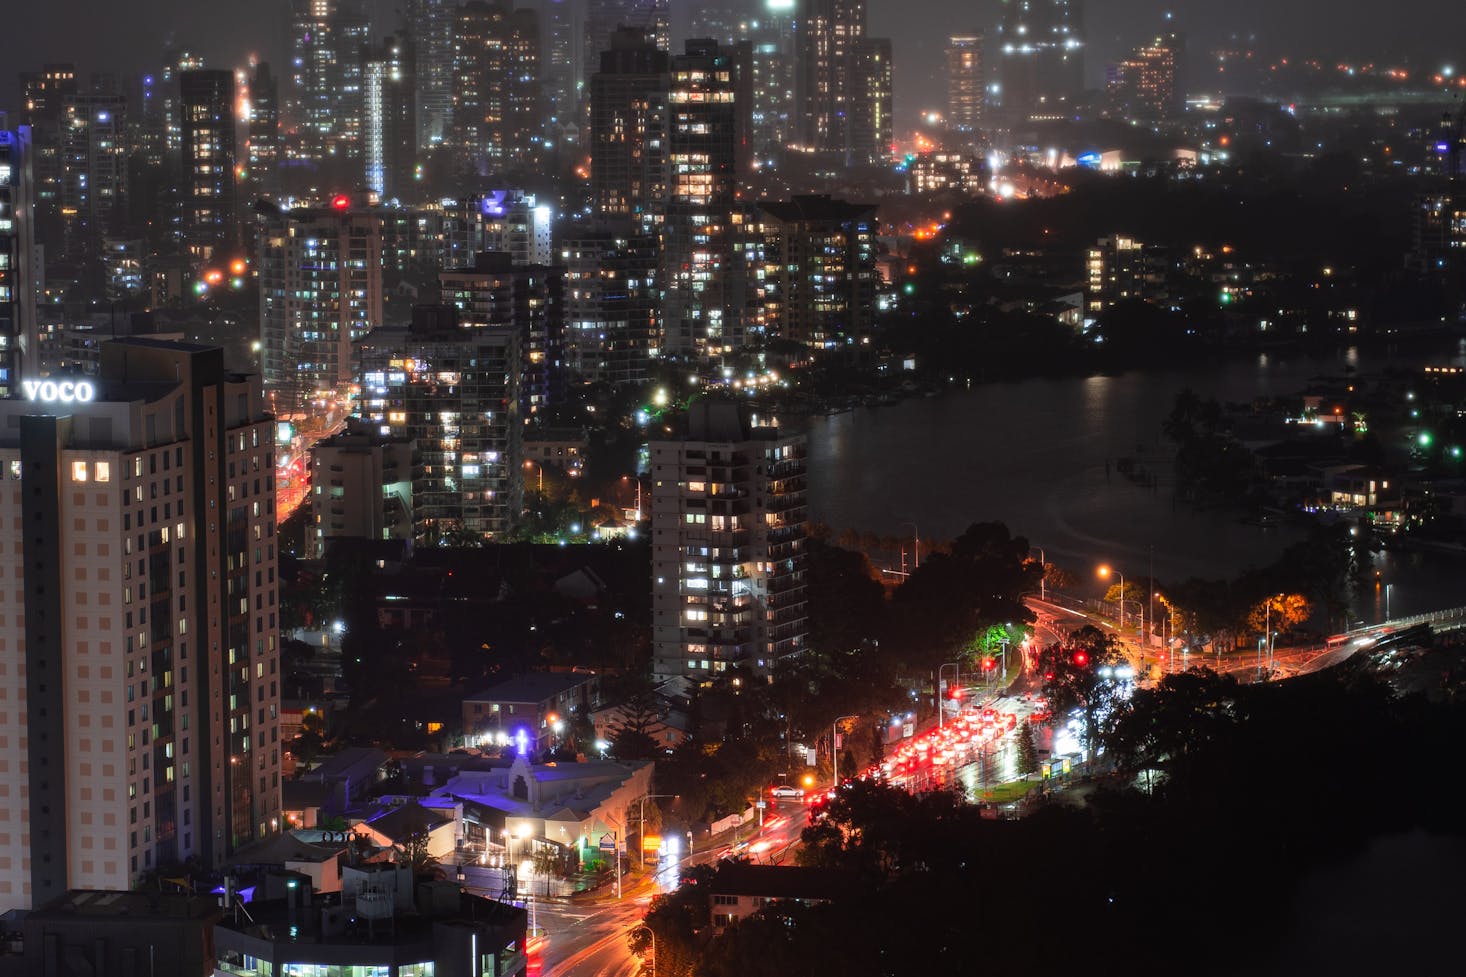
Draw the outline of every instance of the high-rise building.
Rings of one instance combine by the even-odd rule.
[[[1154,297],[1163,286],[1166,274],[1163,249],[1146,245],[1131,237],[1116,235],[1100,239],[1086,253],[1086,269],[1088,284],[1087,312],[1095,316],[1120,302]]]
[[[21,73],[21,110],[18,115],[19,125],[30,128],[33,159],[31,165],[34,178],[35,239],[59,252],[62,239],[61,203],[64,172],[62,143],[69,106],[74,103],[78,90],[75,66],[70,64],[47,64],[41,71]]]
[[[975,133],[981,128],[985,98],[985,79],[983,67],[983,34],[975,33],[949,36],[946,52],[946,123],[951,130],[964,135]]]
[[[653,622],[653,671],[657,677],[683,676],[705,680],[734,668],[767,677],[781,658],[803,651],[807,627],[805,596],[805,496],[806,444],[803,435],[784,434],[777,426],[755,424],[752,417],[735,403],[703,401],[692,406],[685,437],[651,442]]]
[[[324,558],[332,541],[340,539],[412,541],[412,485],[414,446],[410,440],[380,433],[380,425],[371,425],[359,417],[352,417],[345,430],[316,443],[311,454],[311,511],[307,538],[308,552],[315,558]]]
[[[883,162],[890,154],[892,64],[890,42],[866,37],[866,0],[804,0],[798,31],[799,64],[796,88],[800,114],[799,141],[807,149],[839,156],[849,164],[859,165]]]
[[[452,306],[415,307],[412,328],[392,327],[377,330],[359,343],[361,397],[358,412],[378,434],[414,441],[416,450],[412,486],[414,539],[424,544],[497,538],[511,531],[519,518],[522,506],[520,383],[520,333],[512,327],[460,328]]]
[[[266,388],[277,412],[284,415],[295,413],[308,401],[329,392],[344,392],[352,380],[350,343],[383,322],[382,253],[382,219],[380,210],[351,200],[347,195],[337,195],[326,208],[299,208],[264,216],[259,227],[258,261],[261,302],[260,320],[261,366]]]
[[[541,29],[542,71],[547,117],[560,125],[575,124],[581,93],[583,46],[580,27],[581,20],[580,11],[574,0],[539,0],[538,12]]]
[[[729,311],[738,288],[728,275],[732,268],[732,211],[737,191],[736,170],[739,134],[734,57],[730,49],[708,40],[689,40],[683,53],[672,58],[669,104],[667,201],[661,226],[663,334],[666,354],[698,358],[722,354],[742,345],[741,320]]]
[[[290,36],[290,86],[286,116],[291,134],[292,152],[304,158],[320,160],[324,156],[334,130],[333,116],[338,97],[336,93],[336,48],[332,40],[332,19],[336,6],[335,0],[290,0],[288,31]]]
[[[1004,0],[998,31],[997,86],[991,91],[1010,123],[1064,118],[1084,88],[1083,68],[1084,42],[1082,0]]]
[[[652,212],[666,200],[667,184],[668,93],[670,86],[670,56],[639,28],[613,32],[598,59],[599,69],[590,80],[590,139],[592,208],[596,216],[633,219],[649,227]]]
[[[764,215],[766,278],[772,285],[765,327],[771,334],[806,346],[813,350],[827,350],[857,344],[873,332],[876,285],[876,206],[856,204],[824,195],[795,197],[788,201],[762,201],[759,206]]]
[[[448,140],[453,130],[454,28],[456,0],[407,0],[407,21],[416,60],[415,115],[418,129],[416,143],[425,150],[433,148]]]
[[[892,46],[890,39],[862,37],[853,46],[850,78],[853,94],[849,101],[846,158],[853,163],[880,164],[890,160],[894,151],[893,103],[894,99]]]
[[[225,70],[184,71],[180,76],[180,90],[182,125],[182,156],[184,180],[184,234],[189,254],[199,261],[207,261],[237,246],[234,170],[236,154],[235,89],[233,72]]]
[[[362,137],[365,186],[386,201],[408,195],[413,186],[417,154],[416,92],[414,47],[408,38],[388,36],[379,47],[369,47],[363,55],[364,108]]]
[[[455,268],[470,266],[479,252],[506,252],[515,266],[552,265],[554,254],[551,244],[552,212],[550,206],[538,204],[536,196],[516,189],[488,191],[443,203],[442,232],[442,267]]]
[[[77,94],[66,107],[61,146],[62,156],[61,206],[62,236],[59,252],[72,260],[97,259],[103,238],[118,227],[125,217],[128,184],[126,99],[119,94]]]
[[[663,51],[671,51],[670,16],[670,0],[585,0],[584,27],[582,64],[584,72],[588,75],[600,69],[600,55],[611,48],[611,36],[622,28],[638,31],[650,38],[653,44]],[[585,76],[582,80],[583,87],[589,89],[590,78]]]
[[[1177,117],[1184,107],[1184,94],[1178,83],[1178,63],[1183,50],[1183,42],[1180,35],[1162,36],[1135,50],[1128,58],[1113,66],[1107,74],[1107,88],[1112,108],[1124,117],[1144,121],[1166,120]]]
[[[537,13],[531,8],[514,9],[507,0],[494,3],[472,0],[458,8],[454,37],[454,143],[465,170],[482,178],[498,174],[505,165],[526,163],[536,155],[544,132],[539,107],[539,27]]]
[[[272,419],[264,412],[259,379],[226,372],[221,349],[133,338],[105,343],[98,377],[27,380],[23,397],[0,402],[0,508],[6,528],[0,535],[15,586],[0,593],[0,636],[9,664],[0,678],[0,734],[13,746],[10,761],[0,772],[0,817],[13,841],[0,855],[0,898],[13,907],[41,906],[69,889],[131,889],[147,871],[193,857],[217,869],[233,851],[276,830],[280,813],[279,683]]]
[[[638,223],[628,221],[605,221],[568,228],[561,238],[559,263],[564,270],[565,357],[568,371],[585,379],[619,384],[644,382],[648,379],[650,362],[660,354],[661,343],[657,275],[659,259],[657,235],[643,231]]]
[[[751,42],[750,85],[751,103],[749,107],[751,149],[756,154],[773,153],[794,142],[797,134],[796,124],[800,116],[796,102],[797,57],[795,23],[796,0],[765,0],[762,10],[745,21],[741,37]]]
[[[364,87],[363,50],[369,39],[369,20],[363,7],[351,0],[290,0],[288,31],[290,36],[291,62],[290,96],[287,105],[292,152],[298,157],[320,163],[331,157],[354,159],[360,156]]]
[[[23,370],[30,367],[30,358],[40,356],[37,320],[37,283],[33,268],[36,254],[34,183],[31,131],[26,125],[9,131],[0,117],[0,397],[12,396],[18,391]]]
[[[511,255],[503,252],[479,252],[470,266],[441,271],[439,281],[443,302],[456,308],[461,329],[469,331],[510,328],[517,332],[523,359],[519,383],[522,409],[526,416],[538,412],[560,399],[564,379],[563,326],[563,276],[560,268],[515,265]]]
[[[248,100],[250,112],[247,127],[247,174],[257,193],[272,197],[278,196],[281,188],[281,139],[278,83],[268,63],[259,62],[248,84]]]

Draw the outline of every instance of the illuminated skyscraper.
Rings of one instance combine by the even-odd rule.
[[[474,256],[472,266],[441,271],[438,279],[444,303],[457,307],[461,328],[472,331],[512,328],[517,332],[523,360],[520,375],[521,408],[527,416],[544,409],[559,398],[563,377],[563,317],[561,269],[541,266],[518,266],[506,252],[482,252]]]
[[[10,746],[0,777],[0,821],[12,835],[0,860],[0,889],[10,907],[39,907],[69,889],[132,889],[151,871],[191,859],[218,870],[235,851],[276,831],[281,813],[277,580],[273,418],[265,413],[259,378],[228,372],[219,349],[133,337],[103,344],[98,377],[55,377],[27,388],[25,397],[0,401],[0,514],[8,580],[0,629],[8,667],[0,675],[0,734]]]
[[[363,57],[364,106],[362,139],[365,186],[387,200],[406,196],[412,190],[417,147],[416,98],[414,49],[408,37],[389,37],[379,46],[370,46]]]
[[[279,414],[290,414],[323,392],[344,391],[351,381],[351,341],[383,323],[381,211],[339,194],[329,207],[296,209],[263,216],[259,231],[258,260],[261,301],[260,322],[261,366],[266,388]]]
[[[670,57],[644,32],[635,28],[615,32],[598,58],[599,69],[590,82],[590,138],[592,207],[598,217],[628,217],[650,227],[652,210],[664,203],[667,190],[667,154],[668,94],[670,86]]]
[[[415,307],[412,328],[391,327],[376,330],[359,344],[361,394],[357,411],[377,434],[416,442],[411,494],[414,537],[422,544],[501,538],[513,528],[521,514],[523,477],[521,450],[523,425],[520,412],[520,332],[509,326],[461,328],[454,307]]]
[[[61,203],[64,168],[62,142],[68,107],[73,104],[78,92],[75,66],[68,64],[47,64],[41,71],[21,74],[21,110],[18,114],[18,124],[30,128],[33,159],[31,165],[34,178],[35,239],[59,252],[62,239]]]
[[[35,217],[31,135],[29,127],[21,126],[13,130],[4,129],[4,117],[0,114],[0,397],[9,397],[17,392],[22,369],[27,367],[31,358],[39,356],[36,312],[37,286],[33,272],[35,256]]]
[[[651,441],[652,518],[653,672],[659,678],[682,676],[704,681],[733,669],[744,669],[756,676],[769,676],[779,660],[804,650],[808,623],[805,598],[806,438],[769,425],[756,426],[741,404],[704,400],[692,405],[684,438]]]
[[[541,61],[547,114],[560,125],[577,121],[577,109],[581,93],[583,44],[578,5],[572,0],[539,0],[539,20],[541,28]]]
[[[884,161],[890,151],[892,63],[890,41],[866,38],[866,0],[804,0],[798,23],[798,75],[796,88],[800,115],[799,142],[809,149],[842,156],[848,164],[865,164]]]
[[[291,92],[287,114],[293,135],[292,149],[300,157],[320,163],[329,157],[355,158],[360,155],[364,83],[362,49],[369,39],[369,20],[362,7],[348,0],[291,0],[290,16],[291,70]]]
[[[61,218],[63,236],[58,251],[74,261],[95,260],[100,253],[102,239],[122,222],[127,199],[128,173],[126,154],[127,140],[127,101],[122,95],[97,93],[74,95],[66,106],[62,134]]]
[[[564,269],[565,347],[567,370],[583,378],[617,384],[646,382],[651,360],[659,354],[661,345],[659,307],[657,291],[658,239],[630,221],[602,221],[568,228],[561,238],[559,265]]]
[[[224,70],[183,71],[180,78],[184,188],[184,233],[189,253],[201,261],[208,261],[220,251],[227,251],[237,245],[234,169],[236,156],[235,89],[233,72]]]
[[[536,155],[544,130],[539,108],[539,28],[537,15],[532,8],[513,9],[508,2],[492,3],[472,0],[458,9],[455,29],[454,90],[454,144],[468,172],[485,177],[496,174],[508,163],[526,163]]]
[[[983,67],[983,34],[951,35],[946,50],[946,80],[947,84],[946,121],[948,128],[962,134],[974,133],[981,127],[985,95],[985,80]]]
[[[1184,94],[1178,84],[1178,65],[1184,46],[1179,34],[1157,38],[1149,44],[1136,49],[1128,58],[1113,67],[1108,74],[1107,89],[1113,108],[1125,117],[1142,120],[1163,120],[1178,117],[1184,106]]]
[[[796,196],[790,201],[762,201],[759,206],[764,215],[766,279],[771,284],[766,319],[768,334],[805,345],[815,351],[842,348],[868,338],[872,332],[877,275],[875,264],[876,206],[856,204],[822,195]]]
[[[247,172],[258,193],[273,197],[280,193],[281,142],[278,83],[268,63],[261,62],[256,67],[249,84],[250,117],[247,128]]]
[[[452,0],[407,0],[407,19],[416,62],[415,109],[417,128],[417,145],[426,149],[442,144],[452,133],[453,102],[454,50],[453,28],[457,4]]]
[[[795,99],[797,54],[794,16],[797,0],[766,0],[762,10],[747,18],[742,36],[751,43],[750,116],[750,137],[754,153],[764,153],[783,148],[795,140],[799,114]]]
[[[710,40],[687,41],[685,52],[672,58],[669,106],[667,203],[662,228],[663,271],[662,277],[665,348],[669,354],[701,358],[730,351],[742,344],[739,316],[730,312],[736,284],[729,279],[732,263],[732,209],[735,201],[739,127],[736,100],[737,82],[733,51]]]
[[[998,83],[993,93],[1009,122],[1064,118],[1084,88],[1083,68],[1084,40],[1082,0],[1003,0],[998,33]]]

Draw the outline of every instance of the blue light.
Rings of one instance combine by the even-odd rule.
[[[528,755],[528,738],[526,730],[521,727],[514,732],[514,739],[517,755],[522,757]]]
[[[1101,165],[1102,159],[1101,154],[1097,152],[1091,151],[1079,155],[1076,159],[1077,164],[1089,168],[1097,168]]]

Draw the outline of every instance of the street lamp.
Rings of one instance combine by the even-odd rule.
[[[538,477],[537,488],[537,493],[543,496],[543,476],[544,472],[543,465],[527,458],[524,462],[524,466],[527,470],[532,466],[536,468]]]
[[[642,516],[642,488],[639,474],[635,480],[635,522],[640,523]],[[632,476],[626,475],[622,475],[622,481],[628,481]]]
[[[944,713],[945,707],[942,694],[942,676],[946,668],[951,667],[956,670],[958,683],[960,683],[960,662],[944,663],[939,667],[937,689],[938,733],[944,727]]]
[[[655,934],[651,927],[645,924],[641,924],[637,929],[644,929],[648,934],[650,940],[652,960],[651,965],[651,977],[656,977],[657,962],[655,938]]]
[[[910,526],[913,531],[914,548],[913,549],[913,570],[919,569],[919,530],[916,523],[912,522],[903,522],[902,526]]]
[[[839,724],[847,720],[860,718],[858,714],[838,717],[832,724],[832,758],[833,786],[837,791],[839,786],[838,771],[839,736]]]
[[[1112,574],[1118,577],[1120,582],[1119,609],[1119,630],[1123,633],[1125,627],[1124,616],[1125,585],[1123,573],[1118,570],[1107,565],[1102,565],[1097,569],[1098,576],[1107,580]]]

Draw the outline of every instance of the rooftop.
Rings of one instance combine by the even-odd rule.
[[[498,683],[480,692],[465,697],[465,701],[484,702],[540,703],[573,689],[596,680],[595,673],[530,673]]]

